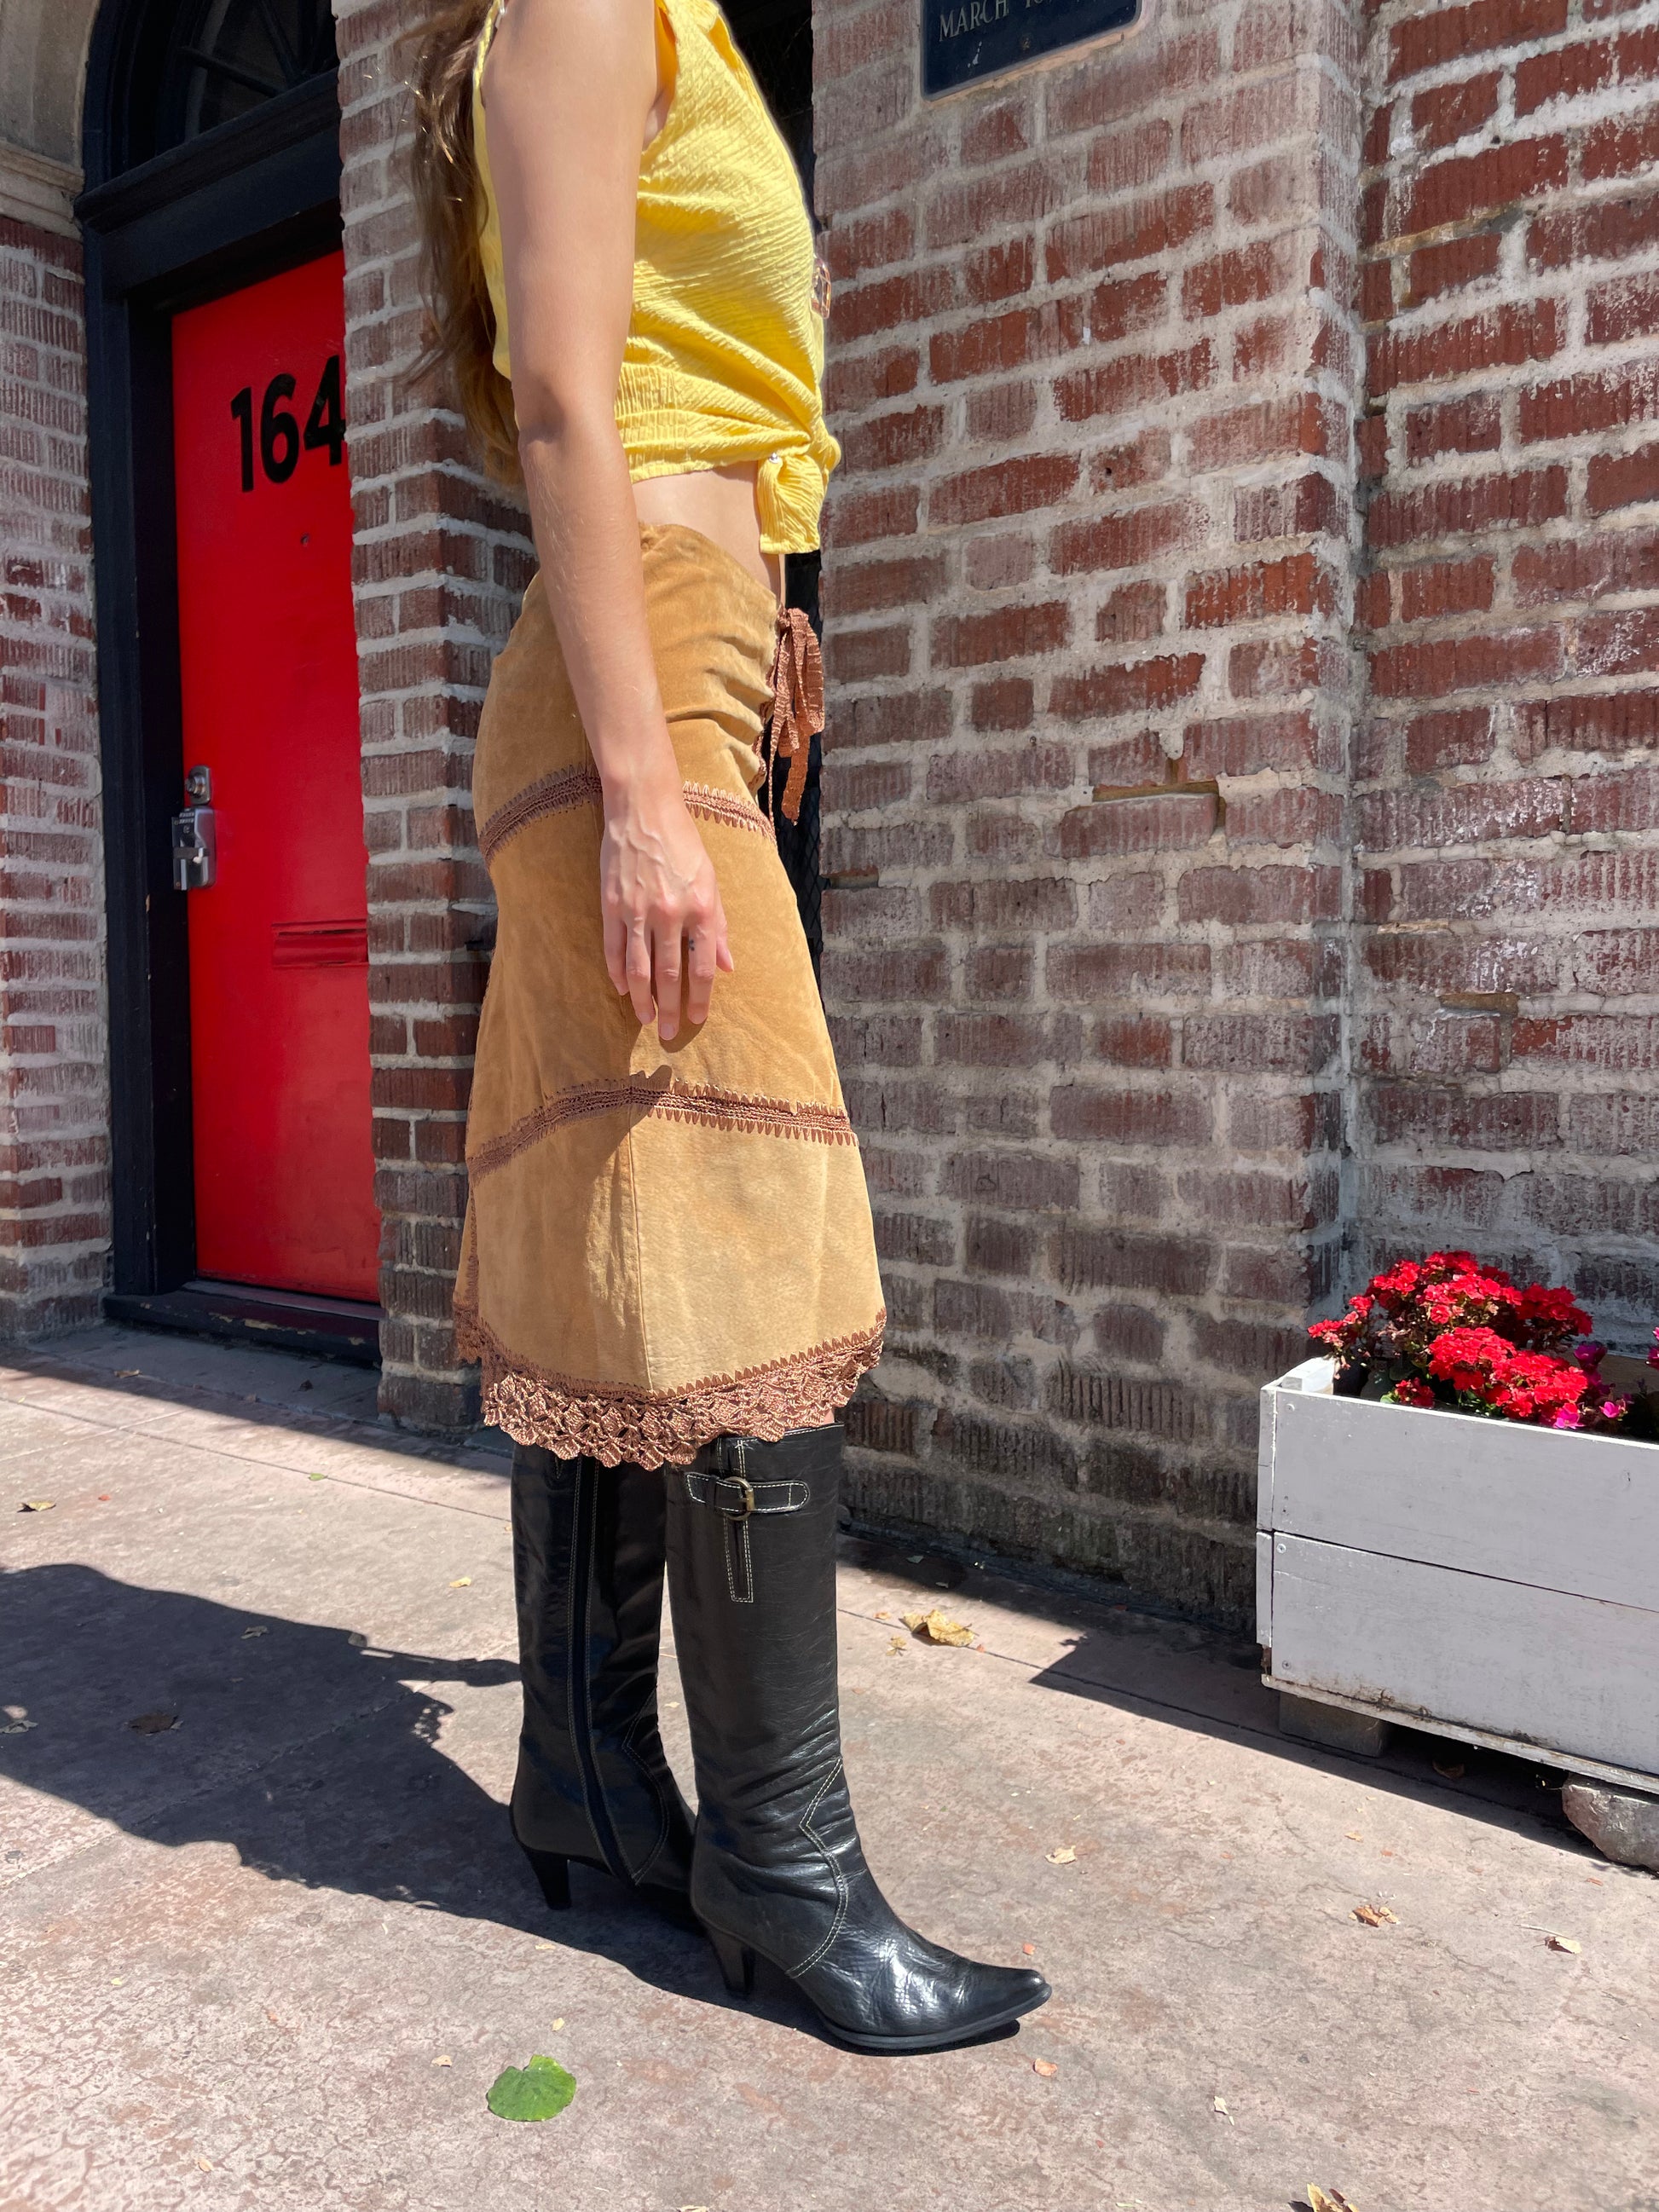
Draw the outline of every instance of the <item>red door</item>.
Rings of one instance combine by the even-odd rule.
[[[206,769],[217,842],[216,879],[188,896],[198,1271],[205,1276],[353,1298],[374,1298],[379,1223],[372,1190],[365,856],[359,771],[358,696],[351,587],[351,507],[344,454],[343,258],[337,253],[177,316],[173,337],[184,774]]]

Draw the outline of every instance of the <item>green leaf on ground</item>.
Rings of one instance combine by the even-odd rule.
[[[503,2070],[487,2094],[487,2106],[495,2116],[514,2121],[543,2121],[558,2115],[572,2100],[576,2092],[575,2078],[550,2057],[538,2053],[523,2069],[509,2067]]]

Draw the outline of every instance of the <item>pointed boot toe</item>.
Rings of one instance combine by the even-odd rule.
[[[794,1978],[832,2034],[852,2047],[876,2053],[922,2052],[971,2041],[1010,2024],[1046,2002],[1052,1991],[1042,1977],[1030,1970],[1003,1968],[968,1960],[926,1941],[894,1917],[878,1959],[852,1935],[843,1936],[816,1966]]]

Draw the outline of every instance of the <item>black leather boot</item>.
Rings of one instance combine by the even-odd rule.
[[[610,1470],[591,1458],[562,1459],[542,1449],[520,1445],[514,1450],[510,1496],[524,1715],[511,1810],[514,1832],[530,1860],[550,1907],[569,1905],[568,1862],[576,1860],[609,1872],[641,1890],[674,1917],[686,1921],[692,1834],[690,1814],[667,1763],[658,1733],[657,1686],[665,1553],[664,1477],[627,1464]]]
[[[758,1954],[787,1974],[836,2038],[858,2049],[886,2054],[933,2050],[987,2033],[1042,2004],[1051,1991],[1036,1972],[976,1964],[925,1941],[898,1919],[878,1890],[863,1856],[842,1768],[838,1709],[834,1555],[842,1433],[833,1426],[794,1432],[777,1444],[723,1437],[668,1479],[668,1571],[676,1642],[692,1734],[699,1806],[691,1883],[691,1905],[710,1935],[729,1986],[747,1994]]]

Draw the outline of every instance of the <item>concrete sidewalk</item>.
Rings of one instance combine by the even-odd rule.
[[[0,2211],[155,2212],[176,2206],[368,2212],[1282,2212],[1316,2182],[1369,2212],[1655,2212],[1659,2206],[1659,1883],[1597,1860],[1528,1768],[1474,1753],[1461,1780],[1433,1768],[1460,1755],[1413,1737],[1373,1765],[1283,1740],[1248,1649],[1100,1592],[1070,1597],[935,1559],[848,1542],[840,1600],[847,1753],[870,1856],[898,1908],[937,1938],[1048,1973],[1054,2001],[1006,2039],[925,2059],[864,2059],[826,2043],[779,1984],[750,2004],[726,1997],[708,1948],[580,1875],[575,1911],[547,1915],[505,1828],[516,1720],[505,1458],[489,1445],[427,1449],[375,1428],[365,1377],[303,1360],[101,1329],[0,1367]],[[493,2077],[544,2051],[575,2074],[575,2103],[544,2126],[501,2123],[483,2105]],[[939,1601],[973,1625],[983,1650],[925,1649],[896,1628],[898,1613]],[[1387,1904],[1398,1924],[1361,1925],[1360,1904]],[[671,1681],[671,1752],[690,1773]]]

